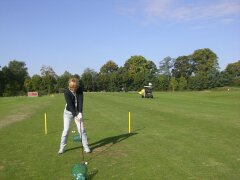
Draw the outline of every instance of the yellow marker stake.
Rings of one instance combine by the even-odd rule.
[[[47,120],[46,113],[44,114],[45,120],[45,134],[47,134]]]
[[[129,129],[129,133],[131,133],[131,116],[129,111],[129,117],[128,121]]]

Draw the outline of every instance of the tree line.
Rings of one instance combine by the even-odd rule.
[[[142,89],[144,85],[147,85],[150,81],[156,91],[173,91],[196,90],[202,90],[225,86],[240,86],[240,60],[233,63],[228,64],[225,70],[221,71],[219,70],[218,59],[217,55],[209,48],[195,50],[191,55],[180,56],[176,58],[167,57],[160,61],[158,67],[153,61],[149,60],[142,56],[131,56],[124,64],[124,66],[120,67],[112,60],[107,61],[101,68],[99,72],[89,68],[85,69],[81,75],[77,74],[71,74],[70,72],[66,71],[60,76],[55,73],[52,67],[46,66],[42,66],[40,70],[41,74],[40,75],[36,74],[30,77],[25,62],[14,60],[9,62],[8,66],[0,67],[0,96],[11,96],[26,95],[27,92],[32,91],[36,91],[41,95],[56,93],[61,93],[67,86],[68,79],[73,76],[79,79],[80,85],[84,87],[84,91],[94,92],[101,91],[115,92],[124,91],[137,91]]]

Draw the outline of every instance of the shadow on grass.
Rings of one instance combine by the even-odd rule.
[[[128,133],[120,135],[109,137],[105,138],[91,144],[90,143],[91,150],[93,150],[100,147],[105,146],[110,144],[113,145],[122,141],[132,136],[138,134],[134,132],[132,133]]]
[[[137,129],[130,133],[126,133],[121,135],[114,136],[105,138],[93,143],[89,144],[91,151],[93,151],[95,149],[109,145],[111,146],[124,140],[134,135],[138,134],[137,131],[140,131],[146,127],[142,127],[142,128]],[[83,146],[81,145],[76,147],[70,148],[65,150],[65,152],[81,148]]]
[[[134,135],[139,134],[135,132],[131,132],[133,133],[128,133],[120,135],[108,137],[100,140],[96,142],[89,144],[91,150],[93,151],[93,150],[98,148],[108,146],[106,145],[111,145],[111,146],[124,140]],[[65,152],[81,148],[83,146],[81,145],[76,147],[70,148],[65,150]]]
[[[134,135],[139,134],[135,132],[131,132],[133,133],[128,133],[120,135],[108,137],[100,140],[96,142],[92,143],[89,145],[91,150],[92,150],[91,156],[88,160],[88,162],[92,161],[92,160],[106,151],[113,146],[113,145],[118,143]],[[96,152],[93,150],[96,149]]]
[[[98,172],[98,170],[92,170],[94,171],[89,171],[91,172],[87,173],[87,179],[90,180],[94,178],[94,177]]]
[[[81,145],[76,147],[70,148],[65,150],[65,154],[68,150],[69,151],[81,148],[82,146]]]

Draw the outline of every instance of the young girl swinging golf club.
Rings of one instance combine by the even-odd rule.
[[[59,151],[57,152],[60,154],[64,153],[64,147],[66,146],[70,129],[70,125],[73,120],[75,121],[78,131],[80,135],[80,139],[82,140],[82,144],[84,149],[84,152],[89,153],[91,152],[88,145],[86,132],[84,128],[82,112],[83,108],[83,91],[81,87],[79,87],[78,79],[74,78],[70,78],[68,82],[68,88],[64,90],[64,95],[66,103],[63,114],[64,126],[61,138],[60,147]],[[80,127],[81,124],[81,129]]]

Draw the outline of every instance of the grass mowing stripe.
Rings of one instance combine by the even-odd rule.
[[[0,98],[0,112],[1,116],[0,123],[0,128],[7,126],[11,124],[25,119],[34,114],[40,106],[41,108],[49,105],[49,98],[47,97],[36,98],[20,97],[12,97],[8,98]]]

